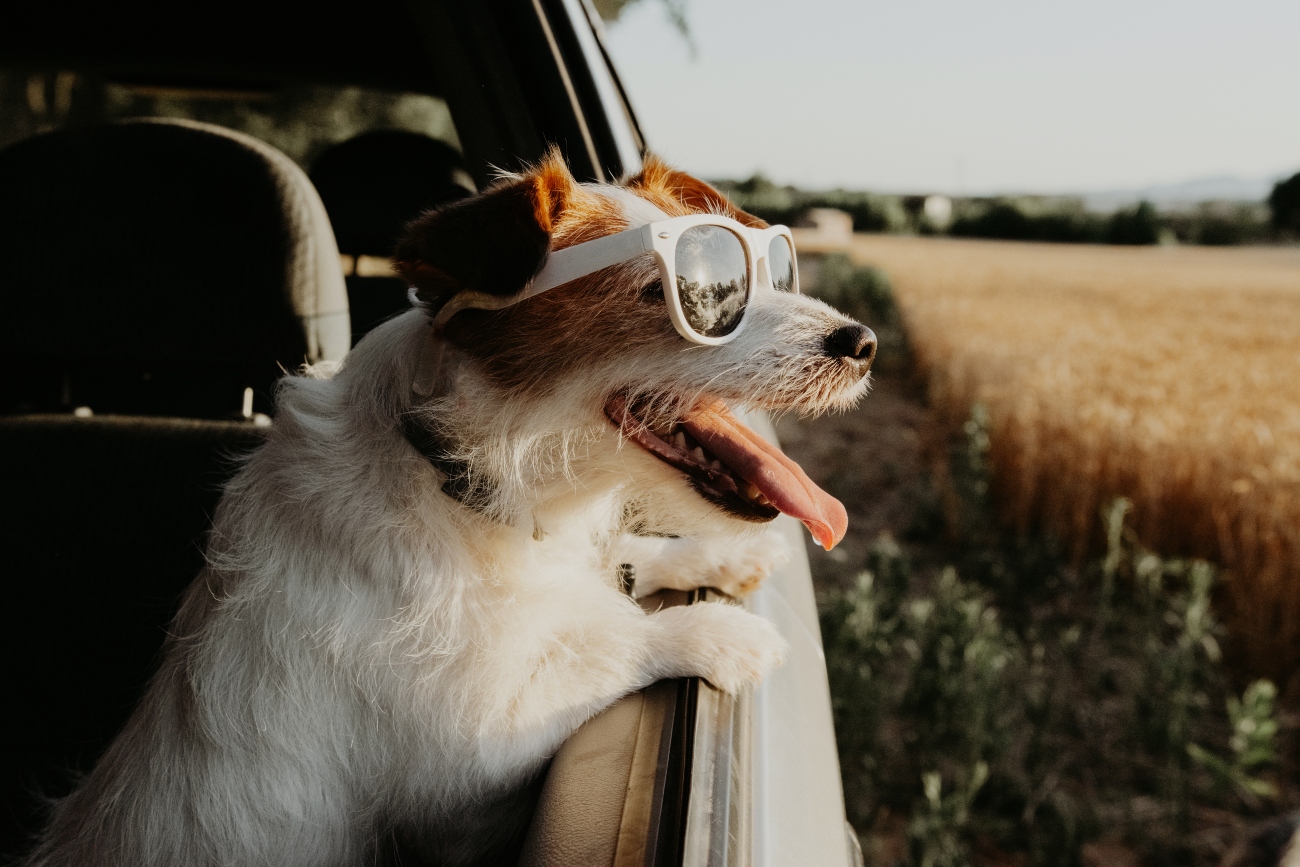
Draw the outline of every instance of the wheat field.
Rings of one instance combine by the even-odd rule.
[[[1133,524],[1143,544],[1164,554],[1206,557],[1226,568],[1219,601],[1238,659],[1250,671],[1287,680],[1300,662],[1300,248],[1125,248],[857,235],[851,252],[856,262],[883,267],[890,277],[934,405],[951,420],[965,418],[977,400],[990,412],[994,496],[1003,517],[1020,530],[1041,526],[1064,538],[1079,556],[1098,539],[1100,509],[1115,496],[1127,496],[1134,503]]]

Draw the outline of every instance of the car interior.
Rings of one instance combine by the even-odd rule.
[[[18,857],[39,829],[47,799],[65,794],[121,727],[150,675],[179,596],[202,566],[204,537],[223,485],[273,421],[275,381],[305,364],[340,360],[369,328],[408,307],[405,284],[388,270],[386,257],[404,224],[424,211],[464,197],[556,143],[580,180],[616,178],[639,161],[640,135],[592,28],[574,21],[590,7],[574,1],[307,3],[303,0],[161,5],[111,0],[74,12],[55,2],[5,12],[0,31],[0,462],[7,601],[0,611],[10,734],[0,791],[0,858]],[[519,864],[745,864],[744,815],[729,757],[718,767],[690,760],[703,738],[744,738],[746,717],[694,681],[673,681],[627,698],[580,730],[553,761]],[[705,818],[688,833],[691,806]]]

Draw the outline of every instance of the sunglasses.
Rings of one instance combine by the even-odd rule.
[[[760,285],[782,292],[799,293],[798,269],[791,231],[784,225],[755,230],[723,215],[693,214],[654,222],[550,253],[545,266],[522,291],[506,299],[469,290],[456,295],[443,306],[433,322],[438,329],[463,309],[495,310],[505,308],[588,275],[651,252],[659,268],[665,301],[674,327],[686,340],[705,345],[722,345],[734,339],[743,331],[747,312]]]

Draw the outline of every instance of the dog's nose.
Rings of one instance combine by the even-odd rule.
[[[865,374],[873,361],[877,345],[876,335],[867,327],[858,323],[852,323],[841,327],[827,335],[824,341],[824,351],[829,356],[843,359]]]

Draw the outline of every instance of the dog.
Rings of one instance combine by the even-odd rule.
[[[160,668],[126,726],[82,784],[56,807],[29,865],[345,865],[381,862],[397,847],[433,865],[495,863],[508,857],[527,824],[539,774],[568,735],[620,697],[664,678],[697,676],[730,693],[757,682],[782,659],[785,644],[771,623],[734,605],[712,602],[645,611],[620,588],[619,566],[632,564],[638,595],[710,585],[737,597],[752,589],[784,556],[767,524],[782,508],[804,521],[827,547],[845,533],[844,509],[733,415],[727,406],[809,414],[848,408],[868,390],[871,332],[816,300],[790,292],[755,293],[744,332],[724,345],[692,345],[673,329],[655,262],[642,255],[500,310],[466,309],[436,328],[433,319],[460,292],[502,298],[519,293],[556,251],[665,218],[714,213],[758,229],[766,224],[732,207],[714,188],[655,159],[619,184],[579,184],[555,153],[522,173],[504,176],[484,192],[416,219],[396,251],[396,267],[411,284],[414,307],[370,332],[340,366],[312,368],[281,381],[270,435],[225,488],[207,544],[207,564],[187,592],[170,630]]]

